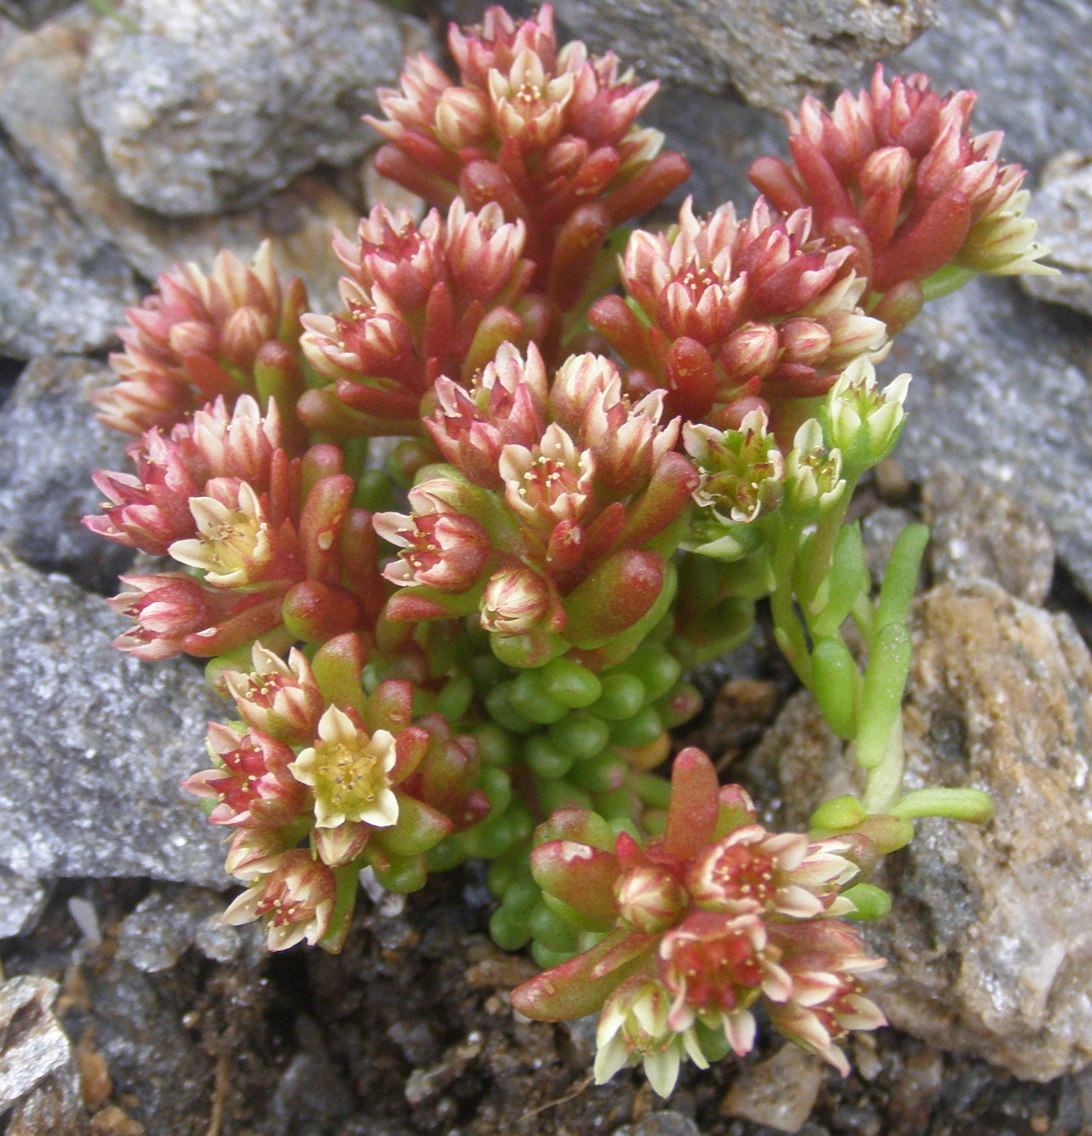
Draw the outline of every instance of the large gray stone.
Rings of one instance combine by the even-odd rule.
[[[923,314],[898,337],[883,369],[889,377],[906,370],[914,375],[907,401],[908,420],[896,455],[910,476],[922,480],[939,461],[948,461],[964,474],[999,485],[1032,507],[1048,522],[1058,555],[1087,595],[1092,593],[1092,444],[1087,425],[1092,416],[1092,341],[1087,324],[1066,310],[1029,301],[1012,282],[979,279],[952,295],[927,305]]]
[[[596,50],[612,49],[644,75],[669,78],[712,93],[740,92],[750,103],[773,109],[791,109],[805,93],[820,91],[830,83],[847,83],[858,73],[861,64],[892,53],[909,42],[936,18],[933,0],[903,0],[877,5],[863,0],[831,0],[821,5],[800,0],[653,0],[555,0],[559,17]]]
[[[305,7],[269,0],[129,0],[118,9],[134,31],[111,19],[98,23],[80,90],[84,116],[101,138],[106,159],[123,194],[133,202],[168,215],[194,215],[251,205],[321,161],[341,166],[362,155],[372,138],[359,116],[375,106],[374,87],[396,80],[407,33],[419,38],[419,25],[370,0],[316,0]]]
[[[0,758],[5,774],[0,787],[1,865],[28,878],[145,876],[224,888],[222,837],[207,824],[199,807],[179,788],[178,781],[204,765],[201,740],[206,720],[223,716],[225,704],[208,689],[199,670],[183,659],[148,665],[109,646],[121,623],[100,597],[83,594],[64,577],[42,576],[21,564],[0,545]]]
[[[972,88],[980,94],[974,120],[980,129],[1003,129],[1006,134],[1004,155],[1037,171],[1056,153],[1069,148],[1092,154],[1092,115],[1087,114],[1092,98],[1092,4],[1087,0],[945,0],[939,7],[939,23],[890,61],[888,72],[925,71],[939,89]]]
[[[895,895],[892,913],[868,929],[873,949],[890,962],[872,981],[878,1001],[895,1025],[939,1048],[969,1051],[1030,1080],[1045,1080],[1079,1069],[1092,1058],[1092,897],[1087,884],[1092,875],[1092,657],[1066,615],[1052,615],[1008,595],[994,583],[941,584],[920,599],[915,610],[915,650],[905,709],[907,789],[938,785],[971,786],[989,791],[996,813],[987,827],[936,819],[919,820],[915,838],[908,848],[887,858],[883,881]],[[787,827],[801,828],[818,802],[859,788],[860,776],[805,694],[791,701],[754,759],[778,763]]]
[[[134,303],[138,296],[131,271],[112,246],[86,232],[57,196],[25,172],[7,149],[0,143],[0,288],[0,354],[21,358],[50,353],[77,353],[99,349],[111,342],[126,305]]]
[[[1072,151],[1065,151],[1049,163],[1034,194],[1031,211],[1039,223],[1038,239],[1051,251],[1045,261],[1058,270],[1058,275],[1022,277],[1021,281],[1028,292],[1036,298],[1068,306],[1092,317],[1092,157]]]
[[[23,372],[11,395],[0,408],[0,450],[5,456],[0,466],[0,539],[25,561],[38,569],[63,572],[91,590],[116,591],[116,577],[132,558],[132,550],[103,539],[81,526],[80,517],[96,512],[102,496],[89,479],[93,470],[127,468],[124,449],[131,439],[96,422],[90,394],[116,380],[111,371],[96,360],[73,357],[47,357],[34,360]]]
[[[247,260],[263,238],[272,239],[276,263],[282,271],[302,276],[310,288],[312,303],[321,308],[336,303],[337,264],[330,249],[330,228],[353,231],[357,212],[343,196],[324,181],[306,174],[253,209],[216,216],[166,219],[137,207],[119,193],[98,139],[84,121],[77,94],[91,37],[99,19],[87,6],[80,6],[33,32],[10,35],[0,41],[0,122],[9,136],[49,182],[71,203],[86,227],[100,239],[114,243],[129,265],[151,280],[174,262],[194,262],[207,268],[222,247]]]

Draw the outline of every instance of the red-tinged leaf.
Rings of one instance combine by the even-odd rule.
[[[647,859],[642,848],[629,833],[623,832],[618,835],[615,846],[615,851],[623,872],[647,863]]]
[[[376,727],[395,731],[395,762],[390,773],[392,783],[400,784],[415,773],[427,753],[430,739],[426,730],[416,726],[412,726],[399,729],[394,725],[385,725],[381,723]],[[374,720],[369,702],[366,724],[372,729],[371,724]]]
[[[585,556],[585,536],[579,525],[573,520],[567,519],[558,523],[551,532],[547,545],[546,560],[552,572],[563,573],[576,566]]]
[[[632,937],[631,932],[621,929],[612,933],[588,950],[565,963],[546,971],[511,992],[512,1007],[528,1018],[545,1021],[574,1020],[599,1010],[612,991],[640,967],[644,960],[639,956],[618,970],[601,974],[595,980],[591,976],[601,960],[608,955],[622,942]]]
[[[411,682],[404,679],[387,679],[377,685],[368,700],[367,723],[369,731],[381,728],[394,732],[402,730],[412,722],[413,714],[413,687]]]
[[[282,620],[293,635],[306,642],[317,643],[354,630],[359,623],[360,610],[352,596],[341,587],[325,584],[317,580],[303,580],[292,587],[285,596],[282,608]]]
[[[670,413],[680,415],[688,421],[703,421],[713,404],[716,385],[712,359],[707,349],[698,341],[684,336],[675,341],[669,350],[666,367],[670,393]]]
[[[751,182],[775,208],[786,215],[807,206],[808,202],[790,165],[782,159],[774,156],[762,156],[750,165],[748,175]]]
[[[639,546],[650,540],[677,519],[690,500],[692,494],[700,482],[700,476],[694,466],[683,455],[669,451],[659,462],[653,474],[649,488],[632,503],[627,511],[627,520],[618,542],[629,546]]]
[[[406,418],[395,421],[388,418],[380,418],[353,409],[338,399],[330,389],[316,389],[306,390],[300,397],[296,409],[298,417],[312,431],[343,440],[362,437],[396,435],[414,436],[423,434],[424,428],[418,417]]]
[[[605,207],[598,203],[589,203],[576,209],[563,224],[556,238],[547,287],[547,293],[563,310],[572,307],[584,292],[592,268],[612,227],[610,218]]]
[[[528,210],[509,175],[496,164],[487,160],[478,160],[472,162],[464,168],[459,178],[459,185],[462,195],[471,209],[477,211],[490,202],[499,204],[507,220],[528,219]]]
[[[609,213],[613,227],[650,210],[659,204],[675,189],[689,178],[691,171],[690,164],[682,154],[672,151],[665,151],[656,156],[631,180],[602,200]]]
[[[208,630],[185,635],[180,642],[181,651],[199,658],[210,658],[252,641],[281,624],[281,596],[274,600],[257,604],[219,623]]]
[[[183,354],[182,363],[187,377],[194,386],[198,388],[208,401],[212,401],[218,396],[230,397],[239,392],[238,383],[212,357],[200,351],[188,351]]]
[[[923,216],[907,231],[901,234],[877,259],[871,286],[874,290],[885,291],[897,283],[908,280],[923,280],[952,260],[964,244],[971,226],[971,205],[964,194],[953,192],[944,194],[931,203]]]
[[[445,209],[458,194],[456,186],[450,181],[426,168],[420,167],[406,154],[396,146],[388,144],[380,147],[375,156],[374,162],[377,172],[403,186],[432,204]]]
[[[609,825],[598,814],[582,808],[569,807],[553,811],[549,818],[535,829],[534,838],[536,846],[551,841],[567,840],[580,842],[609,853],[615,846],[615,836]]]
[[[337,549],[337,537],[355,489],[354,479],[341,473],[333,475],[321,477],[311,485],[302,509],[299,525],[299,534],[306,575],[313,581],[321,580],[329,584],[335,583],[339,576]],[[315,446],[314,451],[328,448]]]
[[[884,322],[890,335],[895,335],[920,314],[925,302],[923,290],[917,281],[907,280],[895,285],[884,293],[882,298],[870,314]]]
[[[333,390],[338,400],[354,410],[386,419],[411,417],[417,413],[420,401],[416,393],[390,388],[380,384],[387,380],[364,381],[354,378],[340,378],[334,381]]]
[[[621,161],[620,155],[616,147],[608,145],[596,149],[582,162],[573,182],[573,190],[577,195],[585,197],[600,194],[617,172]]]
[[[369,625],[374,623],[385,601],[387,588],[379,571],[378,539],[372,525],[372,513],[360,508],[349,509],[339,534],[338,559],[343,584],[355,597]]]
[[[790,137],[790,145],[799,176],[807,190],[808,200],[821,227],[835,216],[853,216],[855,211],[848,193],[842,185],[822,152],[805,136],[799,134]]]
[[[616,944],[598,960],[590,975],[593,980],[617,972],[625,967],[627,975],[632,972],[630,968],[635,961],[642,962],[659,941],[661,935],[631,932],[627,937]]]
[[[492,361],[500,347],[506,342],[517,342],[524,338],[524,327],[522,318],[508,307],[498,307],[488,312],[479,322],[461,370],[464,381],[469,382],[477,371]]]
[[[625,523],[627,513],[626,506],[617,500],[609,505],[599,513],[584,531],[585,542],[584,555],[588,563],[593,563],[616,548]]]
[[[590,309],[588,315],[589,325],[606,339],[619,353],[631,367],[652,371],[656,369],[656,360],[649,347],[647,330],[623,298],[615,295],[609,295],[597,300]]]
[[[709,758],[700,749],[690,747],[680,752],[673,764],[667,823],[663,834],[656,843],[656,851],[674,861],[685,862],[693,858],[711,839],[715,829],[719,807],[719,786],[715,770]]]
[[[633,549],[625,549],[615,554],[594,570],[565,600],[567,623],[563,632],[565,639],[580,649],[593,649],[603,645],[635,624],[649,611],[664,587],[665,567],[663,559],[657,555]]]
[[[531,855],[532,875],[541,888],[583,914],[595,919],[612,920],[617,914],[617,905],[614,895],[614,884],[618,876],[619,868],[617,856],[580,842],[565,840],[553,840],[536,848]]]
[[[452,614],[448,609],[448,605],[428,596],[407,589],[396,593],[388,601],[382,617],[391,622],[419,622],[446,617]]]
[[[446,813],[449,808],[455,808],[464,795],[471,765],[471,756],[453,739],[442,739],[434,738],[418,773],[417,781],[420,785],[419,796],[437,808]]]

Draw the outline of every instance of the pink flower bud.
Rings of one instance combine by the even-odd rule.
[[[688,906],[687,892],[671,872],[657,865],[646,864],[631,869],[620,876],[615,886],[619,915],[638,931],[649,933],[663,931],[678,921]]]
[[[510,565],[496,571],[487,581],[482,595],[480,620],[482,628],[493,633],[515,635],[525,634],[536,627],[546,626],[555,631],[562,618],[557,595],[547,579],[524,565]]]

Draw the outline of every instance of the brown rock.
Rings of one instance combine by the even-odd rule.
[[[765,1060],[743,1067],[732,1087],[722,1101],[720,1110],[723,1115],[743,1118],[788,1133],[796,1133],[808,1120],[817,1098],[823,1075],[823,1065],[820,1059],[789,1043]]]
[[[1052,615],[1008,595],[994,583],[979,581],[936,586],[916,605],[916,645],[905,710],[908,789],[937,785],[978,787],[991,793],[996,817],[985,827],[937,819],[918,821],[914,843],[886,861],[887,884],[895,895],[893,913],[870,930],[873,947],[891,962],[876,978],[879,1003],[895,1025],[939,1048],[970,1051],[1027,1079],[1047,1080],[1092,1060],[1092,892],[1092,798],[1088,756],[1092,751],[1092,658],[1067,615]],[[853,789],[859,779],[806,695],[795,698],[761,747],[769,760],[779,756],[787,824],[798,828],[818,802]]]
[[[14,1136],[82,1136],[86,1119],[79,1090],[79,1081],[71,1045],[52,1011],[58,988],[56,982],[36,976],[25,976],[12,979],[0,987],[0,1110],[14,1105],[6,1131]]]

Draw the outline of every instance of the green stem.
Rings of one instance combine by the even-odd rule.
[[[901,791],[904,768],[903,734],[901,713],[896,718],[888,736],[881,760],[870,770],[865,790],[860,800],[869,815],[886,815],[891,813]]]
[[[847,510],[855,488],[856,479],[851,479],[847,484],[837,503],[820,516],[815,532],[810,542],[800,586],[799,598],[802,608],[810,615],[818,614],[815,601],[831,571],[836,543],[842,528]]]
[[[777,641],[787,660],[804,686],[811,689],[811,661],[802,625],[794,606],[793,573],[802,527],[800,522],[780,516],[774,555],[771,566],[775,583],[770,597]]]

